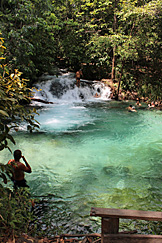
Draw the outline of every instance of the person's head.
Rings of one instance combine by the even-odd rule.
[[[128,106],[132,108],[132,105],[130,105]]]
[[[14,153],[14,157],[15,161],[19,161],[22,155],[21,151],[19,150],[15,150]]]

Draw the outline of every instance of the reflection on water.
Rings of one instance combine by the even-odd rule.
[[[21,149],[32,167],[33,173],[25,176],[30,186],[32,195],[42,200],[36,206],[35,211],[38,216],[41,227],[44,230],[50,235],[61,232],[68,233],[96,232],[100,230],[100,225],[98,219],[92,219],[89,215],[91,207],[108,207],[150,210],[160,210],[161,206],[162,196],[162,115],[160,111],[152,111],[145,109],[138,109],[138,113],[130,113],[125,109],[129,103],[106,100],[88,100],[73,102],[60,102],[60,97],[58,101],[55,105],[45,105],[39,109],[40,115],[36,118],[41,124],[40,132],[29,134],[22,131],[15,134],[16,146],[12,146],[13,150],[17,148]],[[0,155],[1,161],[6,162],[11,158],[10,152],[3,151]]]

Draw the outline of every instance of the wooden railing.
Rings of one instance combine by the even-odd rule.
[[[133,243],[162,243],[162,235],[151,235],[131,234],[129,233],[119,232],[119,220],[120,218],[129,219],[133,219],[157,221],[162,221],[162,212],[147,211],[133,210],[121,209],[101,208],[91,208],[90,216],[102,217],[101,218],[101,243],[128,243],[126,242]]]

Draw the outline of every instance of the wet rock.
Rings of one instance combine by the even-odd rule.
[[[121,166],[115,166],[109,165],[111,166],[107,166],[103,167],[103,169],[104,173],[110,176],[114,176],[118,174],[118,175],[123,176],[128,176],[130,173],[130,169],[128,167],[124,166],[123,167]]]

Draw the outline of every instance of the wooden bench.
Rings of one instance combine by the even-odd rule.
[[[101,224],[101,243],[127,243],[125,242],[134,243],[162,243],[162,235],[149,235],[131,234],[127,233],[129,234],[119,232],[119,218],[130,219],[136,219],[154,221],[162,221],[162,212],[147,211],[133,210],[121,209],[101,208],[91,208],[90,216],[102,217]]]

